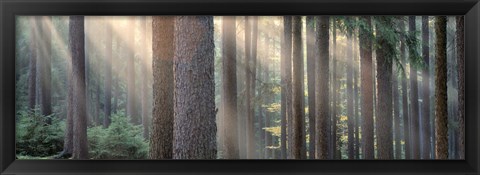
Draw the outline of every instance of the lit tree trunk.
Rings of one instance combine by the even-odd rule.
[[[105,99],[104,104],[104,114],[105,112],[103,123],[103,127],[106,128],[110,125],[111,119],[110,120],[111,114],[111,107],[112,85],[112,35],[112,31],[111,27],[110,18],[109,17],[105,17],[106,27],[106,37],[105,44],[106,48],[105,55],[106,53],[105,60],[105,82],[104,87],[105,91],[104,95]]]
[[[353,107],[354,109],[353,102],[353,59],[352,51],[353,49],[352,36],[352,32],[349,32],[345,35],[347,35],[347,49],[346,53],[347,69],[346,74],[347,72],[347,77],[346,81],[347,87],[347,110],[348,124],[347,122],[348,130],[348,159],[353,159],[354,157],[354,114]]]
[[[252,27],[251,17],[246,16],[245,19],[245,65],[246,87],[246,111],[247,115],[246,120],[246,151],[247,159],[253,159],[254,153],[254,140],[253,142],[254,137],[253,124],[252,103],[253,103],[251,90],[253,78],[252,75],[252,69],[254,69],[251,64],[252,60],[251,47],[252,41],[251,37],[253,36],[251,31]]]
[[[173,65],[174,53],[174,17],[168,16],[154,16],[152,19],[152,54],[153,90],[153,101],[152,124],[152,131],[150,137],[150,159],[170,159],[173,157],[174,125],[174,73]],[[189,80],[185,77],[184,81]]]
[[[37,50],[40,50],[37,48],[37,44],[38,40],[37,37],[39,37],[37,31],[38,26],[37,23],[38,17],[30,17],[30,43],[29,47],[30,55],[29,65],[28,92],[28,108],[29,110],[33,110],[35,109],[36,101],[36,80],[37,74],[36,76],[37,68]]]
[[[251,91],[250,89],[251,97],[251,103],[250,114],[251,112],[250,119],[250,123],[248,124],[249,130],[250,131],[248,136],[249,140],[248,144],[251,151],[248,152],[251,159],[255,158],[255,151],[256,153],[255,146],[255,132],[254,128],[255,122],[255,91],[256,83],[257,75],[256,77],[257,57],[257,49],[258,27],[258,17],[253,15],[252,20],[252,26],[251,55],[252,63],[250,71],[251,71]]]
[[[395,136],[394,140],[395,150],[394,155],[395,153],[395,159],[401,159],[401,144],[400,117],[400,113],[399,115],[400,107],[400,99],[399,92],[398,75],[399,69],[398,65],[394,63],[393,67],[392,82],[393,99],[394,127],[394,132]]]
[[[359,63],[357,59],[358,59],[358,52],[357,48],[358,44],[357,40],[358,36],[358,33],[354,32],[353,41],[353,54],[354,62],[352,62],[353,66],[355,66],[353,69],[353,73],[354,81],[353,79],[354,103],[354,117],[355,121],[354,125],[355,129],[355,151],[354,156],[355,154],[355,159],[359,159],[360,157],[360,142],[359,138],[360,134],[360,127],[359,106],[359,102],[358,85],[358,77]]]
[[[362,125],[362,133],[363,151],[364,159],[374,159],[374,136],[373,113],[373,78],[372,74],[373,70],[372,53],[372,36],[371,17],[367,16],[362,16],[361,19],[365,23],[365,27],[361,27],[359,30],[360,54],[361,58],[360,62],[361,76],[361,92],[362,96],[361,103]]]
[[[410,86],[411,91],[410,95],[411,99],[410,101],[411,107],[411,115],[412,123],[411,121],[412,127],[412,135],[413,155],[412,159],[420,159],[420,143],[419,116],[419,112],[418,107],[419,109],[418,100],[418,96],[417,73],[417,69],[415,63],[411,62],[410,65]],[[415,16],[410,16],[409,19],[409,29],[410,35],[416,35],[412,32],[415,32]],[[417,52],[415,46],[411,45],[410,47],[409,45],[409,52],[410,60],[413,60],[416,53]]]
[[[142,115],[141,113],[142,118],[143,132],[143,137],[146,139],[150,138],[149,137],[149,122],[148,118],[149,114],[148,105],[149,105],[148,98],[148,88],[149,80],[148,82],[149,69],[146,67],[152,62],[148,59],[147,54],[147,29],[147,22],[146,24],[147,17],[139,17],[140,28],[139,29],[141,34],[139,43],[140,43],[139,47],[140,59],[142,70],[141,69],[142,75],[143,75],[141,89],[142,87],[141,94],[141,103]]]
[[[291,90],[291,59],[292,37],[292,16],[284,16],[283,19],[284,26],[284,30],[282,40],[282,45],[281,68],[281,126],[281,150],[282,160],[287,158],[287,118],[291,118],[291,94],[290,96]],[[290,128],[291,124],[289,123],[289,129],[288,135],[290,135]],[[290,136],[288,140],[291,141]],[[291,145],[289,141],[288,143],[290,145]],[[291,149],[291,147],[288,148]]]
[[[428,20],[428,16],[422,16],[422,47],[423,59],[425,66],[422,70],[422,87],[423,93],[422,101],[423,99],[422,108],[422,130],[423,136],[421,140],[423,140],[422,153],[422,159],[430,159],[430,144],[431,146],[430,140],[431,136],[430,131],[430,101],[429,70],[428,71],[429,65],[429,37]]]
[[[71,54],[72,62],[73,90],[73,97],[74,101],[73,112],[73,159],[88,159],[87,123],[86,106],[86,98],[85,69],[84,30],[84,16],[70,16],[69,29],[69,46]]]
[[[381,16],[383,17],[376,17],[377,22],[379,22],[376,27],[377,29],[377,34],[376,36],[377,42],[382,49],[377,49],[376,52],[377,74],[377,94],[378,92],[377,101],[379,102],[376,106],[376,128],[378,159],[393,159],[393,150],[392,127],[392,80],[391,82],[392,74],[392,64],[393,58],[389,56],[388,49],[389,45],[387,42],[386,30],[392,29],[391,22],[391,17]],[[383,25],[382,27],[387,28],[382,30],[379,25]]]
[[[293,16],[293,34],[292,41],[293,39],[292,47],[293,45],[292,52],[293,68],[292,72],[293,82],[292,97],[293,95],[292,102],[293,111],[292,117],[293,123],[293,136],[292,138],[293,146],[291,150],[292,158],[295,159],[302,159],[304,150],[302,149],[305,145],[303,126],[304,124],[304,106],[303,99],[304,101],[303,80],[303,59],[302,54],[301,31],[302,31],[301,18],[300,16]]]
[[[51,29],[47,23],[51,23],[51,17],[40,17],[41,21],[40,22],[40,29],[41,31],[39,37],[38,36],[40,42],[38,46],[44,48],[40,50],[40,60],[37,62],[40,64],[39,68],[39,72],[38,76],[40,81],[40,109],[42,115],[47,116],[52,114],[51,99],[51,56],[52,58],[51,49]],[[45,121],[47,124],[51,124],[51,118],[47,117]]]
[[[464,63],[465,65],[464,50],[464,16],[456,16],[456,44],[457,52],[456,59],[457,57],[458,75],[458,123],[459,127],[458,132],[459,130],[458,137],[459,135],[458,142],[458,149],[459,159],[465,159],[465,125],[465,106],[464,108],[465,102],[465,75],[464,70],[465,72]]]
[[[175,19],[175,29],[174,42],[175,46],[174,61],[174,75],[175,79],[174,98],[174,124],[173,159],[214,159],[217,157],[216,138],[215,109],[214,58],[214,25],[212,16],[177,16]]]
[[[140,124],[139,117],[137,113],[136,105],[135,76],[135,55],[133,49],[133,48],[135,41],[135,31],[132,27],[132,29],[126,32],[126,38],[128,45],[132,46],[133,47],[127,49],[127,72],[126,70],[127,76],[127,109],[126,107],[127,116],[130,117],[130,120],[132,124],[136,125]],[[135,17],[128,17],[128,23],[129,26],[133,26],[135,23]]]
[[[446,42],[446,26],[447,20],[445,16],[437,16],[435,20],[435,25],[436,41],[435,45],[436,49],[436,53],[435,76],[435,99],[436,135],[435,133],[436,141],[436,159],[448,159],[448,138],[447,134],[448,130],[447,107],[447,73]]]
[[[406,52],[405,44],[406,42],[404,37],[401,41],[400,47],[400,51],[402,64],[404,68],[404,71],[401,77],[402,77],[401,87],[402,91],[402,109],[403,127],[404,143],[405,141],[404,147],[405,145],[404,151],[405,149],[405,159],[410,159],[410,127],[408,104],[408,94],[407,85],[406,64],[407,63]],[[401,19],[400,22],[400,28],[401,32],[405,32],[405,24]]]
[[[316,87],[315,91],[316,97],[316,127],[315,125],[316,138],[315,142],[316,146],[316,151],[315,151],[317,159],[328,159],[328,145],[327,124],[329,116],[329,105],[330,105],[328,97],[329,87],[328,88],[329,76],[329,23],[329,16],[319,16],[316,20],[316,31],[317,33],[315,42],[319,48],[316,61],[316,65],[317,69],[315,70],[316,74]]]
[[[224,95],[222,99],[224,108],[223,113],[223,120],[224,128],[221,128],[225,135],[224,140],[224,157],[227,159],[239,159],[239,148],[237,128],[238,124],[237,117],[237,89],[236,78],[237,80],[236,71],[236,27],[235,20],[236,20],[234,16],[224,16],[223,19],[223,40],[222,45],[223,51],[222,70],[223,86],[222,86]]]
[[[315,100],[315,63],[316,65],[315,58],[315,52],[316,50],[315,45],[314,16],[306,16],[306,22],[307,38],[306,36],[307,44],[307,64],[308,98],[308,108],[309,130],[309,149],[308,151],[309,159],[314,159],[315,157]]]

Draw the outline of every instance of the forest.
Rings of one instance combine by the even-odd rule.
[[[465,159],[464,16],[16,16],[15,88],[16,159],[329,159]]]

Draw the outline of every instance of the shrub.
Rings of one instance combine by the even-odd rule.
[[[134,126],[128,122],[128,119],[122,114],[116,114],[112,116],[112,121],[110,126],[105,129],[101,126],[93,127],[88,129],[88,134],[89,148],[90,158],[95,159],[146,159],[148,152],[148,142],[144,141],[142,134],[142,130],[141,126]]]
[[[16,133],[16,153],[19,155],[26,155],[30,156],[41,157],[50,156],[56,154],[62,150],[63,146],[64,130],[65,126],[64,122],[60,122],[58,118],[53,116],[56,114],[54,114],[47,116],[42,116],[38,110],[32,111],[20,110],[22,111],[17,112]],[[46,118],[52,118],[52,125],[47,125],[45,121]]]

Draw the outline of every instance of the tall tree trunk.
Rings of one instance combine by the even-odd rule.
[[[315,135],[316,137],[315,130],[315,90],[315,66],[316,62],[315,55],[316,50],[315,45],[315,35],[314,30],[315,25],[314,16],[306,16],[306,25],[307,35],[306,39],[307,45],[307,65],[308,97],[308,108],[309,130],[309,149],[308,151],[309,159],[315,159]]]
[[[47,116],[52,114],[51,97],[51,56],[52,58],[51,49],[51,29],[48,23],[51,23],[51,17],[40,17],[41,19],[40,24],[40,28],[41,32],[39,38],[40,43],[39,43],[42,48],[40,52],[40,56],[41,60],[39,60],[40,65],[39,68],[40,71],[38,75],[40,82],[40,107],[42,115]],[[45,120],[46,124],[51,124],[52,119],[48,116]]]
[[[253,78],[252,73],[254,68],[252,68],[252,52],[251,54],[252,46],[252,21],[252,17],[246,16],[245,19],[245,64],[246,86],[246,111],[247,115],[246,122],[246,149],[247,159],[253,159],[254,153],[255,152],[254,145],[253,114],[252,115],[253,107],[252,88],[251,90]]]
[[[395,153],[395,159],[401,159],[401,143],[400,116],[400,101],[399,88],[398,75],[399,69],[398,64],[394,64],[393,67],[392,82],[393,100],[394,126],[394,132],[395,136],[394,140],[395,150],[394,155]]]
[[[348,159],[353,159],[354,157],[354,112],[353,107],[354,109],[353,102],[353,57],[352,52],[353,54],[352,32],[347,32],[347,46],[346,57],[347,65],[346,63],[347,69],[346,73],[347,97],[347,110],[348,124],[347,122],[348,130]]]
[[[251,85],[250,89],[251,97],[251,101],[250,116],[251,117],[248,124],[249,131],[250,131],[248,136],[249,140],[248,144],[251,151],[248,152],[251,159],[255,158],[256,149],[255,148],[255,132],[254,128],[255,122],[255,103],[256,105],[255,96],[255,91],[257,76],[256,77],[257,57],[257,49],[258,27],[258,17],[253,15],[252,20],[252,25],[251,52],[251,59],[252,63],[250,71],[251,71]]]
[[[35,109],[36,101],[36,90],[37,64],[37,50],[40,50],[37,48],[37,44],[38,40],[37,38],[38,36],[39,38],[37,29],[38,27],[37,23],[38,17],[30,17],[30,41],[29,49],[30,53],[28,83],[28,108],[29,110],[33,110]]]
[[[391,47],[387,42],[386,30],[393,28],[391,25],[391,17],[381,16],[383,17],[376,17],[377,23],[376,29],[377,27],[377,42],[382,49],[377,49],[376,52],[377,74],[377,94],[378,92],[377,101],[379,102],[376,106],[376,128],[378,159],[393,159],[393,150],[392,127],[392,84],[391,80],[392,76],[392,65],[393,59],[388,52],[388,48]],[[381,27],[387,28],[382,30]],[[378,26],[378,25],[383,25],[382,27]]]
[[[292,16],[284,16],[283,19],[284,26],[284,30],[282,40],[282,45],[281,68],[281,110],[281,151],[282,159],[287,159],[287,135],[291,135],[290,134],[291,123],[288,123],[288,134],[287,131],[287,119],[291,117],[291,64],[292,60],[291,56],[292,40]],[[288,137],[288,144],[290,149],[291,141],[290,137]]]
[[[465,106],[465,72],[464,74],[465,69],[464,64],[465,64],[464,51],[464,16],[456,16],[456,43],[457,55],[456,55],[458,70],[458,123],[459,127],[458,132],[459,130],[458,137],[458,149],[459,159],[465,159]]]
[[[423,136],[421,140],[423,140],[422,149],[422,159],[430,159],[430,147],[431,143],[430,138],[431,138],[430,129],[430,98],[429,63],[429,37],[428,20],[428,16],[422,16],[422,47],[423,59],[425,66],[422,70],[422,91],[423,89],[422,96],[423,94],[422,101],[423,101],[422,106],[422,130]]]
[[[222,71],[223,93],[224,95],[222,99],[224,107],[223,114],[223,118],[224,128],[219,128],[222,130],[219,132],[224,132],[224,158],[229,159],[239,159],[239,148],[237,128],[238,124],[237,115],[237,85],[236,81],[237,77],[236,72],[236,26],[235,22],[236,20],[234,16],[224,16],[223,19],[223,40],[222,45],[223,50]]]
[[[274,157],[272,150],[269,147],[273,146],[272,139],[272,133],[268,132],[267,132],[265,137],[266,143],[266,145],[265,158],[269,159]],[[270,43],[268,42],[269,38],[265,38],[265,47],[266,54],[265,59],[265,63],[269,63],[270,59]],[[271,127],[272,123],[272,116],[271,112],[267,109],[265,112],[265,126],[267,127]],[[268,64],[264,64],[265,67],[264,80],[265,83],[270,83],[269,79],[271,78],[270,75],[270,71],[269,66]],[[268,92],[265,95],[265,105],[271,105],[272,101],[271,94],[272,93]]]
[[[135,54],[133,50],[133,48],[135,41],[135,32],[134,28],[133,28],[126,32],[126,39],[127,45],[129,45],[133,47],[128,49],[127,50],[127,72],[126,70],[127,76],[127,109],[126,107],[127,116],[130,117],[131,124],[132,123],[136,125],[140,124],[139,117],[137,113],[136,103],[136,99],[135,72]],[[135,17],[128,17],[128,25],[130,26],[134,26],[135,22]]]
[[[353,40],[353,55],[354,61],[352,62],[353,66],[355,66],[353,69],[353,75],[354,79],[353,80],[354,108],[354,116],[355,124],[354,122],[355,136],[355,151],[354,156],[355,154],[355,159],[359,159],[360,157],[360,142],[359,138],[360,134],[360,129],[359,106],[359,102],[358,85],[358,77],[359,63],[357,59],[358,59],[358,49],[357,51],[358,41],[357,43],[358,33],[354,31]]]
[[[360,54],[361,58],[360,62],[361,76],[361,92],[362,96],[361,103],[362,125],[362,133],[363,151],[364,159],[374,159],[374,139],[373,110],[373,78],[372,74],[373,70],[372,53],[372,36],[371,17],[367,16],[362,16],[361,18],[366,26],[359,29]]]
[[[140,43],[139,48],[140,59],[142,69],[141,71],[144,76],[143,75],[141,86],[142,90],[141,91],[141,103],[142,119],[141,119],[143,127],[143,137],[146,139],[150,138],[149,137],[149,122],[148,118],[149,114],[148,105],[149,105],[148,96],[149,95],[148,91],[148,87],[149,81],[148,82],[149,69],[146,67],[152,62],[148,59],[147,54],[147,21],[147,17],[142,16],[144,17],[139,17],[139,21],[140,25],[139,29],[141,34],[140,36],[139,45]]]
[[[174,17],[164,16],[154,16],[152,19],[152,49],[153,53],[152,56],[153,88],[153,101],[152,124],[152,131],[150,137],[150,158],[155,159],[169,159],[173,158],[174,130],[174,85],[174,71],[173,67],[174,57]],[[190,79],[183,79],[184,82]]]
[[[413,157],[411,158],[416,159],[420,159],[420,137],[419,122],[419,112],[418,107],[419,109],[418,98],[417,69],[415,63],[411,62],[410,63],[410,87],[411,91],[410,95],[411,99],[410,101],[411,107],[411,116],[412,122],[411,120],[412,135]],[[409,16],[409,29],[410,35],[415,35],[414,33],[416,30],[415,16]],[[409,52],[410,60],[411,60],[415,59],[413,55],[417,55],[417,51],[415,47],[416,46],[410,45],[409,48]]]
[[[174,100],[174,125],[173,158],[178,159],[214,159],[217,157],[216,138],[215,110],[214,75],[214,28],[212,16],[177,16],[175,19],[175,29],[174,42],[175,46],[174,63],[174,75],[175,79]]]
[[[84,16],[70,16],[69,29],[69,43],[72,61],[73,90],[73,97],[74,101],[73,112],[73,158],[76,159],[88,159],[87,123],[86,110],[86,98],[85,67],[85,53],[84,46],[85,42],[84,37]]]
[[[329,16],[319,16],[316,20],[316,31],[317,33],[315,42],[319,48],[316,61],[316,65],[317,69],[315,70],[316,74],[316,87],[315,91],[316,97],[316,127],[315,125],[316,138],[315,142],[316,146],[316,151],[315,151],[317,159],[328,159],[328,141],[327,128],[326,128],[329,116],[329,105],[330,105],[328,97],[329,87],[328,88],[329,76],[329,23]]]
[[[410,125],[408,105],[408,94],[407,83],[406,66],[407,62],[406,53],[406,47],[405,49],[406,39],[402,38],[400,46],[400,50],[401,60],[404,70],[401,76],[402,78],[401,86],[402,92],[402,110],[403,126],[404,146],[405,159],[410,159],[410,153],[411,155],[410,146]],[[405,32],[405,24],[401,19],[399,22],[401,32]]]
[[[328,158],[330,159],[334,159],[336,154],[337,140],[336,133],[337,135],[337,116],[338,102],[337,98],[339,94],[339,92],[337,88],[338,83],[337,76],[337,52],[338,54],[336,39],[337,39],[336,34],[336,18],[332,16],[332,24],[333,28],[332,30],[333,40],[332,38],[333,44],[333,50],[332,48],[333,54],[333,59],[332,57],[333,62],[332,81],[331,80],[332,88],[333,95],[332,93],[333,98],[332,105],[332,122],[331,120],[332,125],[331,134],[329,137],[331,137],[330,144],[329,142],[328,146],[330,150],[328,150]]]
[[[302,52],[301,33],[302,29],[301,16],[293,16],[293,35],[292,39],[293,41],[292,46],[293,46],[292,50],[293,70],[292,69],[293,85],[292,93],[293,95],[292,102],[293,112],[292,116],[293,124],[293,141],[293,146],[291,151],[293,159],[302,159],[303,149],[305,142],[303,134],[304,134],[303,128],[304,122],[304,109],[303,102],[304,98],[303,83],[303,61]]]
[[[446,26],[447,20],[445,16],[437,16],[435,20],[435,25],[436,41],[435,45],[436,49],[435,54],[436,52],[435,77],[435,107],[436,127],[436,135],[435,133],[436,141],[436,159],[448,159],[448,134],[447,136],[448,128],[448,121],[447,116],[448,112],[447,105],[447,73],[446,42]]]
[[[104,96],[104,114],[105,112],[103,123],[103,127],[107,129],[111,122],[110,116],[111,118],[111,107],[112,85],[112,43],[113,45],[112,38],[112,26],[110,22],[111,21],[109,17],[105,17],[106,27],[106,37],[105,44],[106,48],[105,55],[106,53],[105,60],[105,82],[104,87],[105,91]]]

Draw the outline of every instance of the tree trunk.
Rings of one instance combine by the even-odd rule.
[[[135,71],[135,54],[133,50],[135,41],[135,32],[134,28],[133,28],[126,32],[126,39],[127,45],[131,46],[131,47],[127,49],[127,72],[126,70],[127,76],[127,109],[126,107],[127,116],[130,117],[130,120],[132,124],[136,125],[140,124],[139,117],[136,106],[137,99],[136,94]],[[130,26],[134,26],[135,22],[135,17],[128,17],[128,25]]]
[[[331,139],[329,145],[328,144],[329,149],[327,154],[329,159],[333,159],[336,157],[337,137],[336,138],[337,130],[337,112],[338,102],[337,98],[339,94],[339,92],[337,88],[338,83],[337,79],[337,53],[338,53],[336,41],[336,21],[335,17],[332,17],[332,24],[333,28],[332,30],[333,40],[332,38],[333,44],[333,55],[333,59],[332,57],[333,62],[332,81],[331,80],[332,88],[333,95],[332,93],[333,99],[332,106],[332,129],[330,134]]]
[[[249,131],[250,131],[248,136],[249,140],[248,144],[251,151],[247,152],[249,153],[249,157],[253,159],[256,158],[255,155],[256,151],[255,146],[256,142],[255,141],[255,132],[254,128],[255,124],[255,103],[256,105],[255,96],[255,91],[256,83],[257,75],[256,77],[257,57],[257,49],[258,27],[258,17],[253,15],[252,20],[252,25],[251,52],[251,59],[252,63],[250,71],[251,71],[251,91],[250,89],[251,96],[251,100],[250,117],[251,117],[248,124]]]
[[[393,159],[393,150],[392,127],[392,65],[393,59],[388,52],[388,48],[391,47],[387,41],[385,30],[388,30],[392,28],[391,23],[391,17],[381,16],[383,17],[376,17],[379,23],[381,23],[376,25],[377,31],[377,42],[382,49],[377,49],[376,52],[377,74],[377,94],[378,92],[377,101],[379,102],[376,106],[376,127],[377,145],[378,159]],[[382,27],[387,28],[382,30],[379,25],[383,25]]]
[[[69,43],[71,54],[72,61],[73,91],[73,97],[74,101],[73,112],[73,159],[88,159],[88,149],[87,132],[86,97],[85,69],[84,32],[84,16],[70,16],[69,29],[69,37],[70,35]]]
[[[423,138],[420,140],[423,140],[422,149],[422,159],[430,159],[430,147],[431,143],[430,138],[431,138],[430,129],[430,94],[429,67],[429,37],[428,20],[428,16],[422,16],[422,47],[423,59],[425,66],[422,70],[422,88],[423,92],[422,93],[423,97],[422,110],[422,128]]]
[[[292,124],[288,123],[288,134],[287,131],[287,119],[291,117],[291,94],[290,96],[291,90],[291,59],[292,37],[292,16],[284,16],[283,20],[284,26],[284,30],[282,40],[282,45],[281,68],[281,126],[281,151],[282,159],[287,159],[287,135],[290,135],[290,129]],[[288,144],[291,145],[291,140],[288,136]],[[291,149],[291,147],[288,148]]]
[[[51,17],[40,17],[41,18],[40,25],[40,29],[41,31],[39,36],[40,46],[38,46],[44,48],[40,50],[40,56],[41,60],[39,60],[40,65],[39,69],[40,71],[38,75],[40,82],[40,105],[41,113],[44,117],[52,114],[51,99],[51,57],[52,57],[51,50],[51,29],[47,23],[51,23]],[[45,120],[46,124],[50,125],[52,120],[49,116]]]
[[[316,87],[315,91],[316,97],[316,122],[315,131],[317,135],[315,142],[316,144],[316,159],[328,159],[328,141],[327,128],[326,128],[329,116],[329,105],[330,105],[328,97],[329,87],[328,88],[329,76],[329,16],[319,16],[316,20],[316,30],[317,34],[315,42],[316,42],[319,50],[318,51],[316,65],[317,69],[315,70],[316,74]]]
[[[36,69],[37,61],[37,50],[39,50],[37,47],[38,38],[37,23],[38,17],[30,17],[30,43],[29,47],[30,55],[29,65],[28,92],[28,108],[29,110],[33,110],[35,109],[36,101],[36,80],[37,74],[36,76],[37,68]]]
[[[223,123],[224,128],[220,128],[222,133],[224,131],[224,159],[239,159],[239,148],[237,128],[238,123],[237,118],[237,89],[236,78],[237,80],[236,71],[236,27],[235,20],[236,20],[234,16],[223,16],[223,40],[222,45],[223,51],[222,70],[223,86],[222,86],[224,95],[222,99],[224,108],[223,113]]]
[[[459,135],[458,142],[458,149],[459,159],[465,159],[465,121],[465,83],[465,72],[464,74],[465,69],[464,64],[465,64],[464,51],[464,16],[456,16],[456,46],[457,52],[456,59],[457,57],[458,75],[458,122],[459,130],[458,137]]]
[[[174,57],[174,17],[164,16],[154,16],[152,22],[152,43],[153,85],[153,101],[152,124],[152,130],[150,138],[150,158],[155,159],[170,159],[173,157],[174,131],[174,71],[173,67]],[[186,81],[191,80],[186,77],[181,81]]]
[[[354,157],[354,112],[353,107],[354,109],[353,102],[353,57],[352,52],[353,54],[352,32],[349,32],[345,35],[347,35],[347,46],[346,57],[347,65],[346,63],[347,69],[346,81],[347,87],[346,86],[347,92],[347,110],[348,124],[347,122],[348,130],[348,159],[353,159]]]
[[[355,154],[355,159],[359,159],[360,157],[360,142],[359,138],[360,134],[360,127],[359,106],[359,102],[358,85],[358,72],[359,68],[358,53],[357,47],[358,45],[357,39],[358,37],[358,33],[354,32],[353,41],[353,54],[354,62],[351,63],[355,66],[353,69],[353,74],[354,80],[353,80],[354,108],[354,116],[355,124],[354,122],[355,136],[355,151],[354,156]]]
[[[408,105],[408,95],[407,84],[406,65],[407,61],[405,44],[406,44],[405,38],[402,38],[400,46],[400,52],[401,60],[404,70],[402,76],[401,88],[402,90],[402,109],[403,127],[404,133],[403,131],[404,141],[404,146],[405,159],[410,159],[410,128],[409,114]],[[405,32],[405,24],[401,19],[399,23],[401,32]]]
[[[448,159],[448,138],[447,134],[448,130],[447,107],[447,69],[446,58],[446,24],[447,20],[445,16],[437,16],[435,22],[436,43],[435,44],[436,48],[435,81],[435,99],[436,132],[436,159]]]
[[[395,159],[401,159],[401,144],[400,117],[400,113],[399,115],[400,107],[400,100],[399,91],[398,76],[399,68],[397,64],[394,64],[393,67],[392,82],[393,100],[394,126],[394,132],[395,136],[394,140],[395,150]]]
[[[359,29],[360,54],[361,58],[360,62],[361,76],[361,92],[362,96],[361,103],[362,125],[362,133],[363,151],[364,159],[374,159],[374,139],[373,110],[373,78],[372,74],[373,70],[372,53],[372,36],[371,17],[367,16],[362,16],[361,18],[365,23],[365,27]]]
[[[246,54],[245,60],[245,64],[246,86],[246,111],[247,115],[246,122],[246,142],[247,148],[246,146],[247,159],[253,159],[255,151],[254,144],[253,115],[252,110],[253,112],[252,83],[254,78],[252,74],[253,70],[252,61],[252,51],[251,53],[252,47],[252,22],[253,17],[246,16],[245,19],[245,56]]]
[[[144,17],[139,17],[140,28],[139,28],[141,35],[140,34],[139,49],[140,56],[142,71],[141,69],[142,75],[143,75],[141,89],[142,87],[141,94],[141,103],[142,119],[141,119],[143,127],[143,137],[146,139],[150,138],[149,137],[149,110],[148,105],[149,107],[148,94],[149,96],[148,89],[149,80],[148,82],[149,69],[147,67],[152,62],[148,59],[147,54],[147,22],[147,17],[142,16]]]
[[[217,156],[216,140],[215,107],[214,58],[213,16],[177,16],[175,19],[175,29],[174,44],[175,42],[174,67],[175,86],[174,95],[174,129],[173,158],[178,159],[215,159]]]
[[[315,58],[315,54],[316,50],[315,45],[314,16],[306,16],[306,25],[307,35],[306,39],[307,45],[307,64],[308,98],[308,108],[309,130],[309,149],[308,151],[309,159],[314,159],[315,157],[315,100],[315,62],[316,64]]]
[[[413,159],[420,159],[420,143],[419,116],[419,111],[418,98],[417,69],[415,63],[411,62],[410,65],[410,87],[411,91],[410,95],[411,99],[410,101],[411,107],[411,117],[412,121],[411,123],[412,133]],[[409,29],[410,35],[416,35],[412,32],[416,32],[415,27],[416,26],[415,21],[415,16],[409,16]],[[411,45],[409,47],[409,52],[410,60],[414,60],[414,55],[418,54],[417,53],[415,46]]]
[[[302,54],[301,31],[302,31],[301,18],[300,16],[294,16],[292,22],[293,20],[293,34],[292,41],[293,39],[292,47],[293,45],[292,52],[293,68],[292,72],[293,82],[293,87],[292,91],[293,95],[292,102],[293,112],[292,116],[293,124],[293,135],[292,139],[293,145],[291,152],[293,159],[302,159],[303,149],[305,142],[303,134],[304,134],[303,130],[304,112],[303,100],[304,94],[302,81],[303,79],[303,59]]]
[[[111,21],[109,17],[105,17],[106,27],[106,37],[105,44],[106,48],[105,55],[106,53],[105,60],[105,78],[104,91],[105,89],[104,98],[104,114],[103,127],[107,129],[111,122],[110,116],[111,118],[111,107],[112,85],[112,43],[113,45],[112,38],[112,26],[110,22]]]

